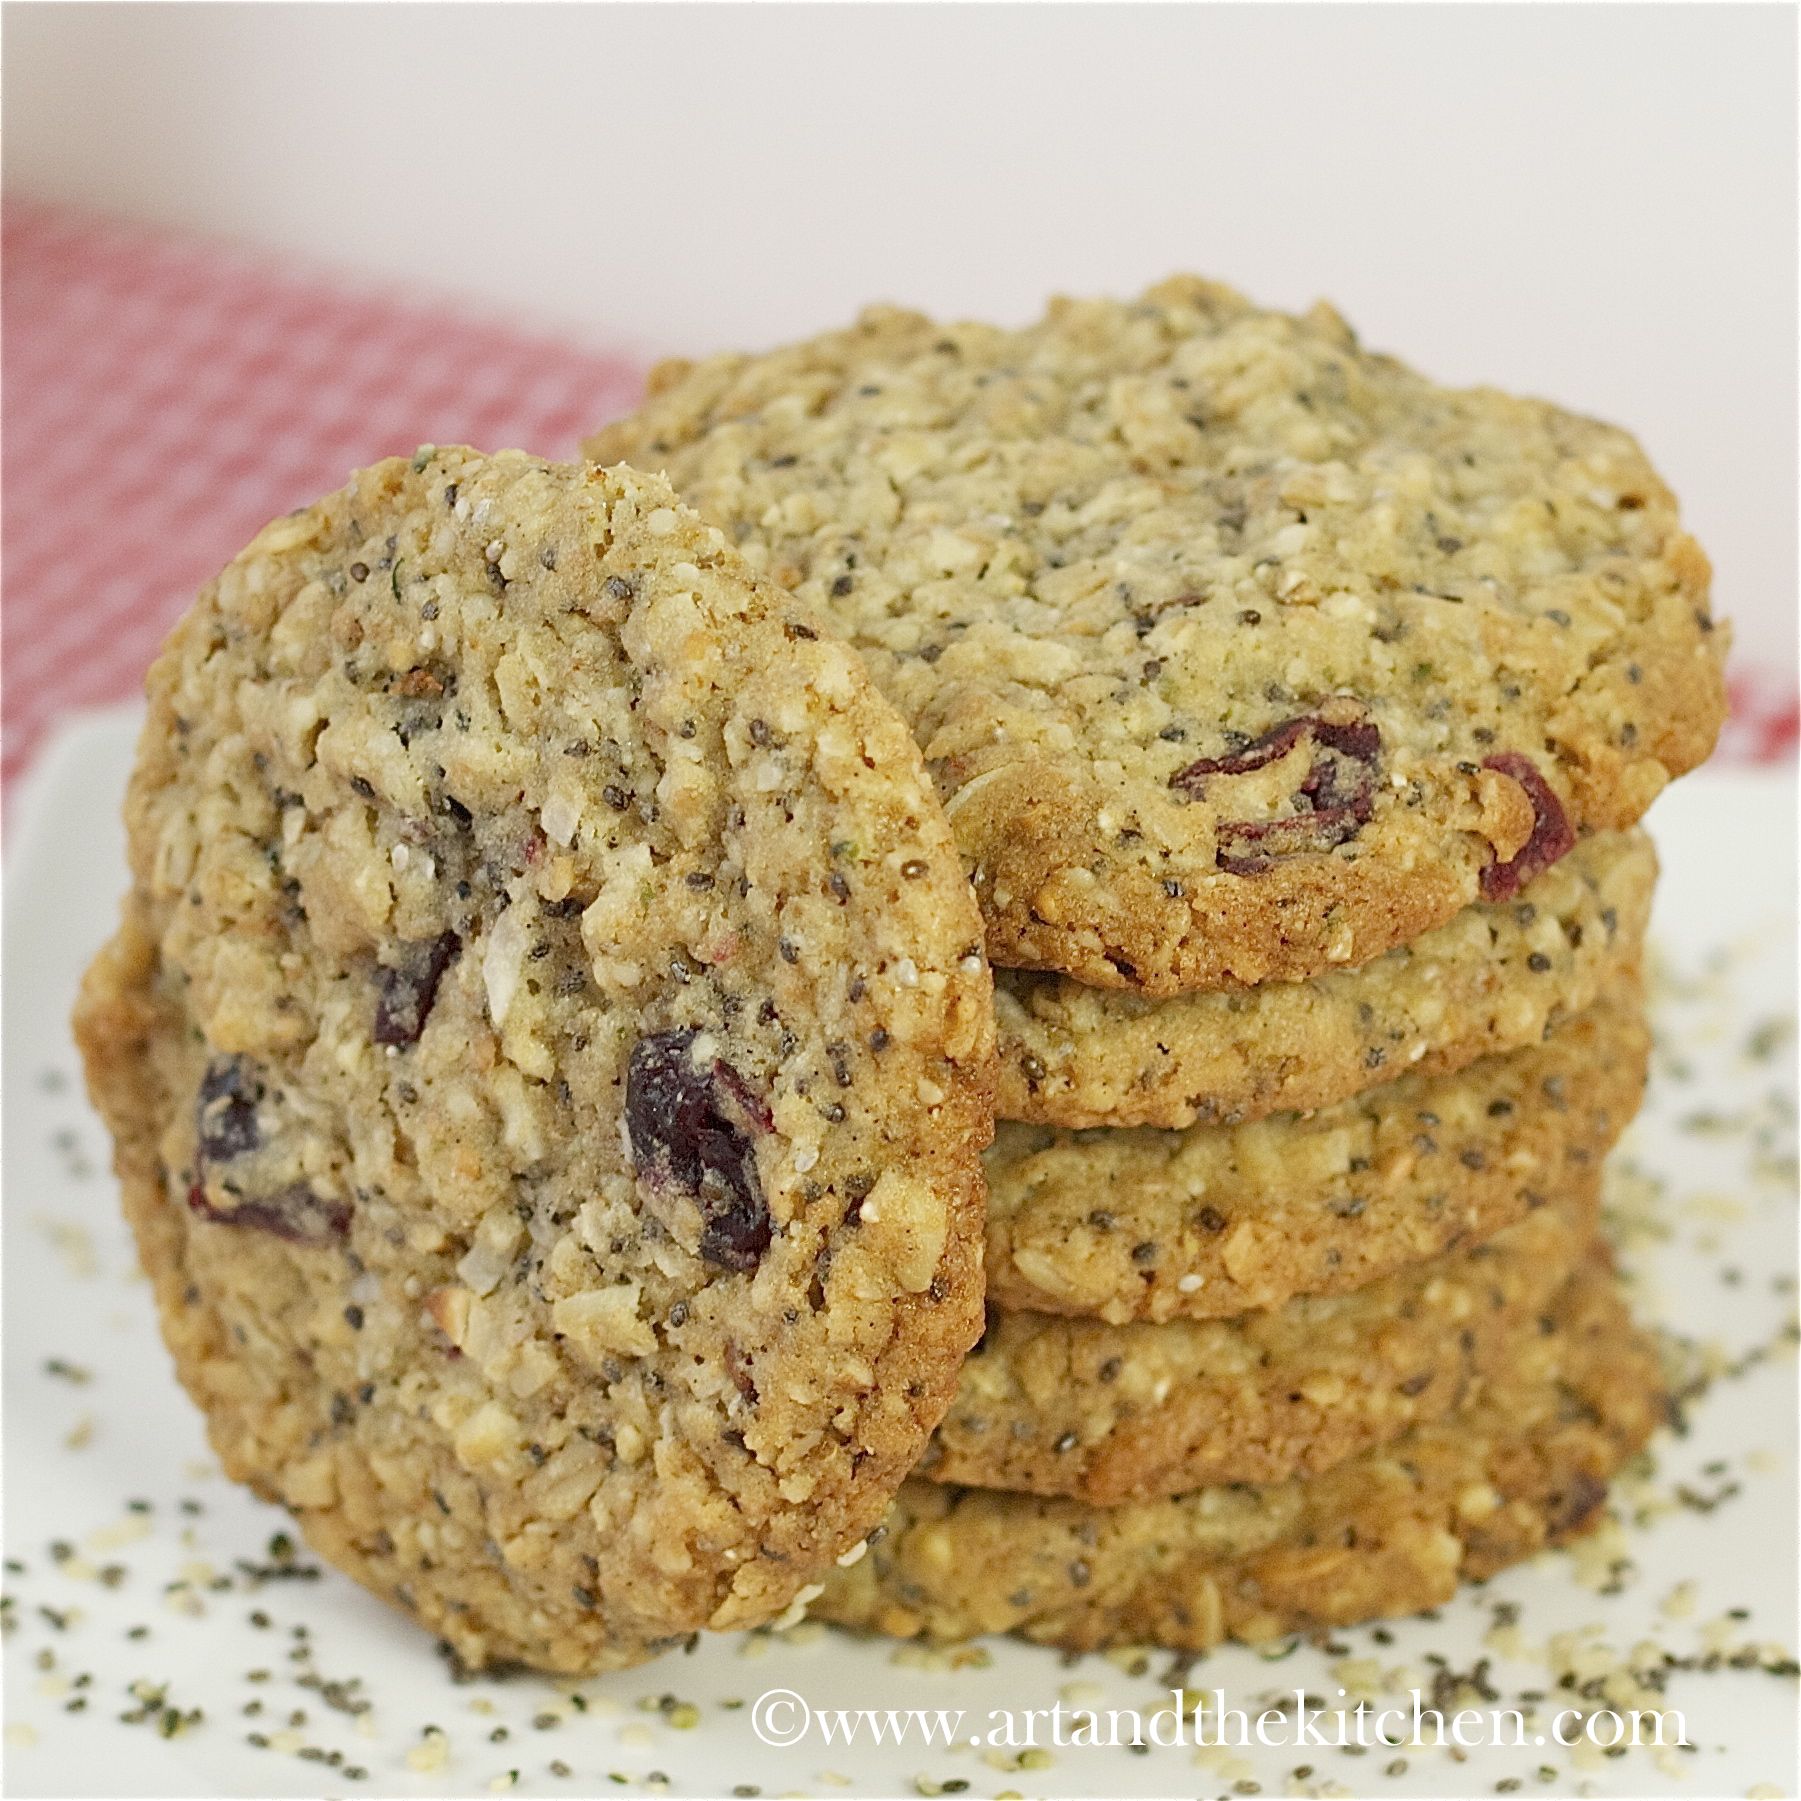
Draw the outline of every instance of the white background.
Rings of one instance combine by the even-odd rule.
[[[1717,562],[1719,606],[1739,621],[1741,665],[1787,681],[1794,664],[1796,493],[1795,13],[1788,6],[664,6],[248,6],[8,7],[5,22],[5,154],[9,187],[271,244],[324,262],[497,303],[600,344],[660,353],[766,343],[838,323],[874,297],[1013,320],[1029,317],[1051,290],[1127,292],[1179,267],[1214,274],[1283,307],[1331,296],[1366,336],[1444,379],[1512,385],[1624,423],[1640,434]]]

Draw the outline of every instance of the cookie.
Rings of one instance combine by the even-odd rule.
[[[906,726],[798,601],[766,586],[656,478],[431,448],[355,475],[340,493],[271,525],[202,594],[149,675],[150,712],[126,806],[134,884],[121,931],[88,975],[77,1027],[171,1351],[228,1473],[289,1506],[319,1552],[443,1637],[465,1663],[584,1672],[638,1659],[698,1628],[769,1620],[874,1524],[943,1412],[981,1320],[979,1150],[990,1132],[992,1003],[975,904]]]
[[[1039,322],[1015,331],[879,307],[848,328],[773,352],[663,368],[641,412],[598,433],[589,454],[661,468],[773,578],[830,611],[861,649],[923,744],[982,900],[992,961],[1155,994],[1299,978],[1372,960],[1480,899],[1507,899],[1588,831],[1629,827],[1666,783],[1709,753],[1723,714],[1723,638],[1708,614],[1709,569],[1663,484],[1628,434],[1531,399],[1440,387],[1361,344],[1329,306],[1298,317],[1260,310],[1226,287],[1179,277],[1130,302],[1057,300]]]
[[[1316,1475],[1349,1457],[1465,1405],[1495,1371],[1507,1368],[1596,1233],[1600,1171],[1584,1173],[1575,1190],[1472,1249],[1410,1267],[1348,1295],[1296,1298],[1280,1308],[1222,1320],[1113,1325],[1030,1313],[994,1313],[918,1472],[937,1482],[1076,1498],[1100,1506],[1173,1495],[1218,1484],[1275,1482],[1297,1474]]]
[[[1610,980],[1639,962],[1657,869],[1649,837],[1638,830],[1589,838],[1510,901],[1477,904],[1424,936],[1357,969],[1246,990],[1212,990],[1162,1000],[1092,987],[1055,975],[1007,970],[995,975],[1001,1056],[996,1110],[1003,1118],[1079,1128],[1100,1125],[1183,1127],[1201,1120],[1237,1123],[1280,1111],[1327,1107],[1410,1070],[1422,1074],[1455,1070],[1480,1057],[1538,1041],[1558,1020],[1588,1008]]]
[[[1608,1480],[1641,1448],[1668,1408],[1655,1347],[1629,1321],[1603,1254],[1597,1252],[1556,1303],[1521,1354],[1472,1407],[1316,1477],[1262,1487],[1205,1488],[1182,1497],[1095,1510],[1076,1502],[909,1482],[868,1554],[829,1579],[814,1616],[898,1636],[950,1639],[1003,1631],[1076,1652],[1143,1642],[1198,1652],[1229,1638],[1252,1643],[1438,1607],[1462,1581],[1477,1580],[1590,1528],[1601,1518]]]
[[[1125,1321],[1222,1318],[1281,1304],[1296,1295],[1343,1295],[1403,1267],[1484,1239],[1575,1185],[1594,1168],[1638,1108],[1650,1041],[1636,994],[1627,991],[1558,1026],[1543,1043],[1486,1059],[1448,1076],[1408,1076],[1311,1115],[1282,1114],[1246,1125],[1077,1132],[1003,1123],[988,1154],[987,1296],[995,1307]]]

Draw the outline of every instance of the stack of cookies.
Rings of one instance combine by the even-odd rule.
[[[1656,1357],[1624,1313],[1597,1230],[1602,1159],[1639,1104],[1649,1048],[1638,975],[1656,862],[1636,819],[1668,780],[1705,757],[1721,719],[1721,639],[1707,614],[1707,565],[1636,446],[1622,432],[1496,392],[1449,392],[1365,350],[1329,308],[1299,319],[1262,312],[1218,286],[1181,279],[1130,303],[1060,303],[1027,330],[950,326],[887,309],[806,345],[658,371],[647,407],[589,443],[592,458],[656,467],[768,577],[820,607],[858,647],[919,738],[982,904],[999,1021],[998,1131],[988,1158],[987,1327],[950,1410],[868,1556],[831,1580],[816,1613],[902,1635],[1011,1631],[1072,1649],[1146,1640],[1186,1649],[1420,1609],[1596,1518],[1609,1479],[1664,1410]]]
[[[1071,992],[1066,978],[999,972],[1005,1106],[1037,1123],[1003,1122],[990,1155],[989,1327],[887,1539],[839,1585],[836,1616],[904,1633],[1014,1630],[1073,1649],[1146,1640],[1186,1649],[1433,1607],[1456,1586],[1583,1528],[1601,1504],[1608,1476],[1645,1440],[1662,1404],[1655,1360],[1624,1317],[1597,1234],[1602,1157],[1639,1104],[1648,1048],[1636,967],[1655,868],[1648,841],[1635,833],[1598,835],[1507,902],[1484,903],[1361,970],[1159,1003]],[[1068,1127],[1019,1069],[1077,1071],[1088,1058],[1126,1120],[1182,1115],[1193,1124]],[[1187,1077],[1162,1091],[1154,1073],[1185,1060]],[[1315,1096],[1307,1110],[1280,1105],[1296,1086]],[[1240,1059],[1205,1079],[1221,1045]]]
[[[590,1673],[798,1608],[899,1634],[1010,1630],[1070,1648],[1149,1639],[1185,1649],[1415,1609],[1585,1524],[1665,1406],[1655,1355],[1624,1314],[1596,1231],[1600,1162],[1639,1102],[1647,1047],[1637,975],[1655,864],[1636,821],[1666,782],[1707,755],[1723,709],[1706,563],[1630,438],[1535,402],[1441,388],[1359,345],[1335,314],[1273,315],[1207,283],[1177,280],[1132,303],[1064,304],[1017,332],[886,311],[797,348],[662,370],[642,412],[599,435],[587,467],[428,446],[271,525],[205,589],[160,656],[126,808],[132,879],[119,930],[87,975],[75,1023],[172,1356],[228,1473],[289,1508],[316,1549],[478,1665]]]

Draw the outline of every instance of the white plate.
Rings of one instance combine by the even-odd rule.
[[[142,1796],[486,1793],[509,1774],[524,1793],[911,1793],[958,1781],[973,1795],[1154,1795],[1234,1792],[1486,1795],[1511,1778],[1528,1794],[1793,1793],[1796,1713],[1792,1676],[1730,1666],[1741,1646],[1765,1663],[1793,1655],[1796,1637],[1796,1371],[1791,1338],[1796,1258],[1793,1105],[1795,790],[1789,777],[1730,773],[1692,777],[1658,805],[1653,823],[1666,863],[1654,934],[1671,978],[1659,986],[1661,1050],[1650,1103],[1618,1159],[1658,1179],[1621,1183],[1646,1314],[1733,1357],[1760,1345],[1781,1347],[1695,1404],[1687,1438],[1665,1434],[1627,1506],[1645,1518],[1463,1594],[1437,1617],[1347,1633],[1274,1662],[1233,1647],[1194,1666],[1189,1684],[1249,1710],[1302,1684],[1320,1701],[1371,1682],[1398,1689],[1482,1662],[1502,1706],[1533,1690],[1552,1696],[1530,1730],[1571,1699],[1547,1664],[1553,1634],[1574,1634],[1595,1668],[1629,1655],[1641,1671],[1672,1655],[1666,1703],[1682,1711],[1695,1751],[1606,1758],[1535,1746],[1448,1750],[1065,1748],[1016,1768],[966,1738],[991,1731],[989,1709],[1163,1706],[1170,1659],[1068,1661],[1012,1642],[986,1642],[975,1659],[931,1657],[806,1626],[791,1635],[730,1639],[574,1690],[526,1678],[455,1684],[429,1641],[331,1571],[256,1582],[285,1517],[222,1481],[162,1352],[115,1202],[101,1130],[82,1097],[66,1020],[78,972],[110,927],[124,872],[116,817],[135,721],[123,712],[78,723],[41,760],[10,819],[5,922],[5,1547],[7,1552],[6,1787],[11,1794]],[[781,1687],[820,1709],[965,1709],[956,1744],[843,1742],[760,1743],[748,1703]],[[163,1708],[204,1717],[164,1738]],[[1512,1633],[1494,1630],[1500,1603],[1519,1611]],[[163,1690],[162,1705],[144,1709],[133,1683]],[[1683,1667],[1723,1648],[1722,1668]]]

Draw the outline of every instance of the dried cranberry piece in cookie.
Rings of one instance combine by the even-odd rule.
[[[1255,874],[1270,868],[1279,857],[1331,849],[1355,836],[1373,812],[1377,764],[1381,747],[1380,729],[1350,703],[1332,702],[1323,713],[1298,716],[1277,725],[1240,750],[1218,758],[1199,758],[1171,777],[1170,786],[1199,798],[1209,778],[1248,775],[1282,758],[1306,740],[1313,752],[1306,774],[1291,798],[1295,811],[1287,817],[1261,821],[1224,821],[1218,827],[1217,867],[1231,874]]]
[[[1367,822],[1373,803],[1375,768],[1381,747],[1380,729],[1368,720],[1355,719],[1340,723],[1317,717],[1309,723],[1317,754],[1301,789],[1318,811],[1348,810],[1354,813],[1359,824]]]
[[[380,1045],[404,1048],[416,1043],[430,1014],[443,976],[462,948],[456,933],[447,931],[433,939],[404,944],[399,963],[381,966],[377,975],[379,989],[373,1028],[373,1040]]]
[[[1287,754],[1309,730],[1311,719],[1307,716],[1299,716],[1278,724],[1241,749],[1218,758],[1198,758],[1171,777],[1169,785],[1196,796],[1204,792],[1204,778],[1211,775],[1234,776],[1253,772]]]
[[[227,1209],[215,1205],[209,1198],[202,1183],[191,1184],[187,1198],[191,1211],[211,1222],[263,1230],[287,1242],[310,1245],[326,1244],[347,1236],[352,1212],[346,1203],[321,1197],[303,1183],[294,1183],[267,1196],[241,1202]]]
[[[1516,752],[1501,752],[1484,759],[1483,767],[1514,780],[1525,792],[1534,810],[1534,824],[1526,842],[1510,861],[1490,863],[1480,875],[1482,897],[1491,902],[1509,899],[1522,885],[1562,858],[1573,848],[1577,837],[1562,803],[1531,760]]]
[[[773,1117],[742,1076],[722,1059],[696,1059],[697,1032],[689,1029],[649,1035],[636,1043],[628,1063],[626,1106],[627,1129],[634,1165],[649,1181],[672,1181],[695,1200],[703,1219],[698,1250],[704,1260],[736,1272],[755,1270],[772,1238],[772,1223],[757,1174],[752,1133],[773,1130]]]
[[[200,1157],[207,1162],[228,1161],[257,1150],[263,1140],[256,1111],[265,1091],[252,1060],[242,1055],[213,1057],[203,1076],[196,1103],[196,1137]]]
[[[293,1244],[323,1244],[346,1236],[352,1213],[349,1203],[320,1196],[304,1180],[279,1181],[266,1192],[245,1198],[240,1188],[259,1185],[255,1178],[273,1161],[285,1174],[293,1165],[284,1161],[278,1092],[273,1098],[256,1062],[245,1054],[215,1056],[206,1066],[195,1102],[196,1172],[186,1196],[189,1209],[209,1222],[257,1228]],[[233,1165],[229,1178],[214,1180],[213,1171],[221,1164]]]

